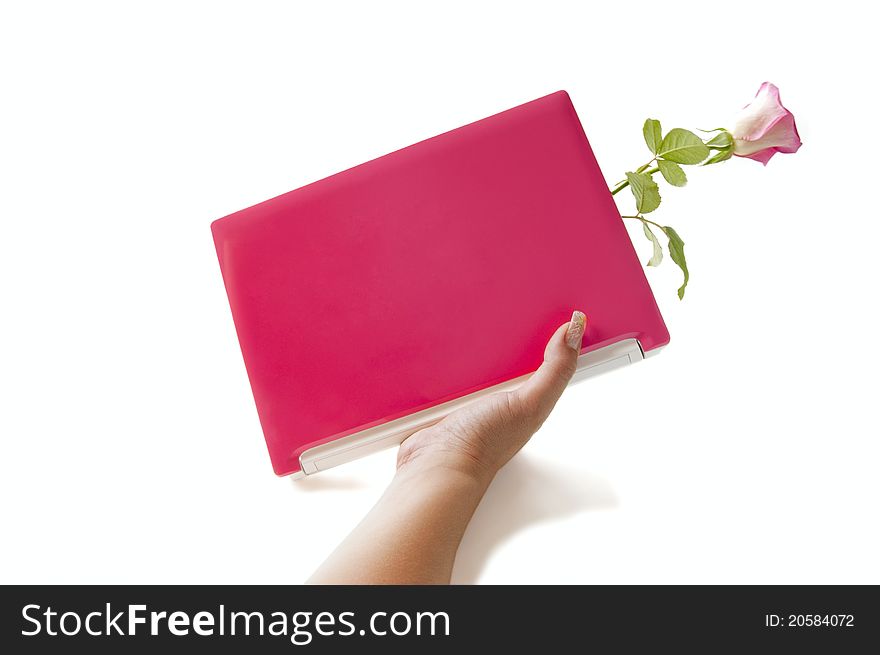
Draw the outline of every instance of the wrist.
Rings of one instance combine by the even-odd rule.
[[[407,485],[410,480],[418,480],[421,485],[427,480],[435,480],[474,488],[484,492],[494,477],[497,469],[480,460],[468,456],[461,453],[430,448],[408,448],[402,447],[399,453],[395,480]]]

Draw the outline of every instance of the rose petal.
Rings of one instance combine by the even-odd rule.
[[[754,140],[734,140],[734,154],[743,157],[748,157],[766,164],[775,152],[790,153],[797,152],[802,143],[799,137],[793,115],[789,111],[765,132],[761,138]]]
[[[737,155],[745,158],[749,158],[761,162],[765,166],[777,151],[773,148],[766,148],[755,153],[746,155]]]
[[[743,108],[735,120],[731,132],[734,138],[752,140],[759,138],[782,116],[788,111],[780,104],[778,87],[766,81],[761,86],[753,101]]]

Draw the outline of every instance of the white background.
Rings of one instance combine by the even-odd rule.
[[[724,126],[765,80],[775,81],[798,122],[804,148],[763,166],[743,159],[689,172],[688,189],[664,189],[658,218],[677,227],[686,241],[693,280],[683,303],[675,295],[680,273],[668,261],[648,274],[673,338],[660,357],[570,389],[540,433],[496,480],[467,533],[453,578],[460,582],[879,583],[880,562],[877,390],[877,264],[880,245],[874,169],[877,93],[869,61],[877,61],[876,36],[855,3],[837,2],[832,14],[811,3],[560,3],[543,1],[530,6],[511,3],[281,3],[20,3],[0,9],[0,385],[1,582],[301,582],[371,506],[393,474],[393,450],[295,484],[271,471],[233,328],[208,225],[214,219],[387,152],[562,88],[569,91],[610,183],[647,159],[640,125],[650,115],[669,128]],[[650,244],[634,229],[636,244],[647,259]]]

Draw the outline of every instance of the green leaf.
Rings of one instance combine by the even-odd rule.
[[[636,201],[636,208],[639,213],[648,213],[655,210],[660,205],[661,199],[657,185],[650,176],[644,173],[637,173],[627,172],[626,176]]]
[[[658,155],[666,160],[687,165],[698,164],[707,158],[710,153],[709,149],[702,140],[690,131],[679,128],[674,128],[663,138]]]
[[[733,152],[731,148],[727,150],[720,150],[714,154],[714,155],[701,164],[704,166],[721,162],[725,161],[733,156]]]
[[[662,141],[662,133],[660,121],[648,118],[645,122],[643,128],[643,133],[645,141],[652,154],[656,155]]]
[[[714,149],[725,149],[730,148],[733,144],[733,137],[728,131],[722,131],[707,142],[706,143],[707,146]]]
[[[674,229],[670,226],[666,226],[662,229],[669,239],[668,246],[671,259],[677,264],[684,274],[684,280],[682,285],[678,290],[678,296],[682,300],[689,280],[689,273],[684,252],[684,242]]]
[[[652,267],[656,267],[662,262],[663,256],[663,252],[659,241],[647,223],[643,221],[642,223],[645,235],[653,243],[653,252],[652,256],[647,263],[647,266]]]
[[[685,186],[687,182],[687,178],[685,173],[679,165],[673,162],[662,159],[658,161],[658,165],[660,172],[665,180],[671,185],[679,187]]]

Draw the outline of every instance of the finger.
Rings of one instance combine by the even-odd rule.
[[[535,413],[538,420],[543,421],[550,412],[570,381],[576,369],[578,356],[581,350],[586,318],[582,312],[575,311],[570,322],[559,327],[550,339],[545,349],[544,360],[542,364],[532,376],[517,389],[514,393],[526,411]]]

